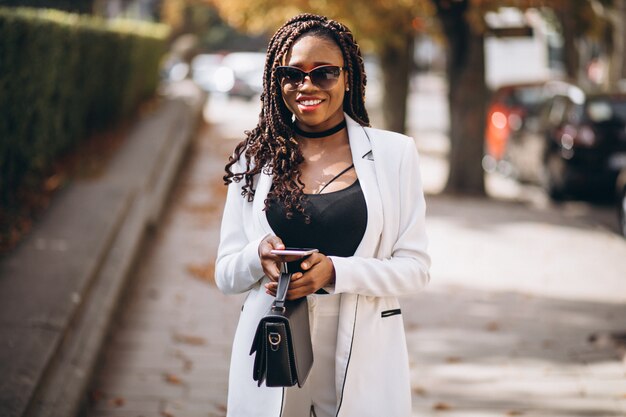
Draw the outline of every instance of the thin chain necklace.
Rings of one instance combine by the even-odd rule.
[[[319,132],[309,132],[301,130],[294,122],[293,127],[294,131],[299,135],[306,138],[321,138],[325,137],[330,136],[340,131],[346,127],[346,120],[344,119],[339,123],[329,129]]]

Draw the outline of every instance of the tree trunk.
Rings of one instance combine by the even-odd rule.
[[[412,35],[407,34],[402,45],[393,44],[389,43],[383,47],[379,55],[381,66],[383,81],[383,86],[382,109],[384,128],[393,131],[405,134],[406,128],[407,100],[410,83],[410,78],[413,59],[413,49],[414,41]]]
[[[448,42],[447,72],[449,89],[450,133],[449,176],[444,192],[485,196],[484,175],[482,165],[487,93],[485,82],[484,51],[484,35],[472,32],[465,17],[467,3],[456,2],[456,6],[447,6],[451,3],[436,3],[443,29]]]
[[[561,25],[563,40],[563,59],[564,69],[567,77],[574,82],[578,82],[580,77],[579,76],[579,54],[578,49],[576,46],[576,23],[571,11],[566,6],[557,11],[558,18]]]
[[[620,18],[622,42],[622,52],[621,57],[622,61],[621,66],[621,78],[622,82],[626,82],[626,21],[626,0],[621,0],[619,5],[621,17]]]
[[[616,0],[614,14],[612,14],[612,23],[613,27],[612,42],[612,48],[609,69],[609,89],[617,89],[621,79],[626,79],[626,4],[626,0]]]

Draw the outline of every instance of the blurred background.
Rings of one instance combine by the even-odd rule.
[[[251,101],[250,112],[258,113],[258,98],[261,90],[265,48],[270,34],[288,17],[303,10],[329,15],[343,21],[354,31],[364,54],[368,77],[367,101],[376,126],[414,135],[426,148],[428,143],[444,152],[446,181],[441,190],[451,194],[488,195],[490,174],[497,174],[499,183],[525,187],[532,193],[541,189],[552,199],[594,199],[617,204],[618,226],[624,234],[624,192],[626,157],[625,120],[626,56],[624,49],[626,12],[623,0],[538,1],[454,0],[431,1],[357,2],[274,1],[165,0],[21,1],[1,0],[6,15],[13,7],[47,8],[91,16],[99,21],[158,22],[168,29],[157,51],[160,86],[186,79],[193,80],[212,100],[233,98]],[[102,120],[88,120],[76,133],[76,139],[49,144],[31,154],[10,148],[4,150],[7,168],[2,185],[3,242],[31,224],[10,208],[20,204],[15,192],[37,172],[41,175],[63,154],[76,147],[87,134],[93,134],[133,113],[156,89],[156,81],[150,81],[146,90],[129,100],[129,89],[108,101],[126,100],[125,110]],[[27,115],[16,111],[15,122],[6,123],[3,132],[17,144],[34,129],[19,129]],[[40,129],[54,137],[60,121],[52,119]],[[18,91],[10,104],[8,93],[2,106],[16,108],[15,101],[30,102]],[[8,59],[2,77],[6,86],[14,85]],[[439,94],[417,98],[420,87]],[[41,89],[31,87],[32,93],[42,102]],[[128,71],[155,71],[138,67]],[[95,59],[109,60],[104,53]],[[58,100],[46,85],[52,100]]]
[[[272,33],[286,20],[299,12],[312,12],[338,19],[351,28],[362,50],[367,76],[366,103],[373,126],[405,133],[415,138],[426,195],[433,282],[424,293],[403,302],[416,416],[626,416],[626,23],[626,0],[56,0],[0,0],[0,359],[0,416],[225,416],[230,346],[242,299],[219,293],[212,278],[224,197],[224,164],[236,145],[258,121],[266,46]]]

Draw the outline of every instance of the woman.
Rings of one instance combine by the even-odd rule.
[[[229,185],[216,267],[216,283],[224,293],[247,293],[233,344],[229,388],[228,415],[234,417],[302,417],[315,416],[378,417],[405,417],[411,415],[411,396],[407,349],[397,296],[420,291],[429,280],[429,260],[424,226],[425,206],[414,140],[403,135],[369,128],[369,118],[364,106],[365,72],[358,46],[346,26],[321,16],[303,14],[290,19],[271,39],[267,55],[259,123],[237,147],[226,168],[225,180]],[[252,376],[254,358],[249,353],[258,322],[273,301],[282,261],[289,261],[293,275],[286,298],[309,297],[314,364],[304,387],[278,388],[258,387]],[[288,246],[319,248],[319,252],[300,261],[273,256],[270,251]]]

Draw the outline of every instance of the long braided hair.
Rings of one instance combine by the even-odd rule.
[[[341,50],[347,70],[349,90],[344,95],[343,110],[360,125],[369,126],[369,118],[364,104],[366,79],[363,61],[358,45],[349,29],[341,23],[322,16],[310,14],[300,14],[290,19],[274,34],[269,43],[264,71],[263,90],[261,95],[262,107],[257,125],[252,131],[245,131],[246,138],[237,145],[225,168],[226,173],[224,180],[226,185],[245,180],[242,190],[242,196],[252,202],[255,193],[254,178],[258,173],[273,174],[273,185],[265,202],[265,209],[273,199],[281,201],[285,207],[287,218],[291,218],[296,211],[303,214],[308,222],[310,217],[305,213],[303,187],[299,165],[303,162],[303,157],[292,126],[292,114],[283,101],[280,83],[275,74],[275,68],[281,65],[294,43],[304,35],[317,36],[335,42]],[[244,155],[245,167],[243,171],[233,172],[232,168]]]

